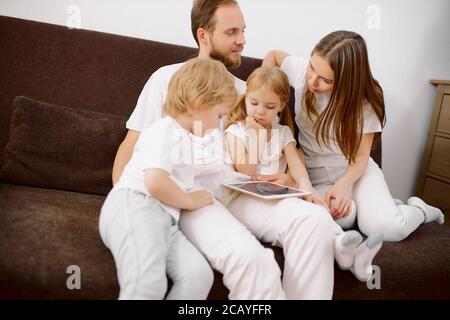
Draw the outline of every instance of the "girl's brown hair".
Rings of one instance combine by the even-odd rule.
[[[385,108],[382,88],[372,75],[369,64],[366,44],[364,40],[359,34],[348,31],[336,31],[325,36],[315,47],[311,55],[316,54],[327,59],[334,73],[334,82],[329,103],[320,115],[315,108],[316,101],[314,95],[305,84],[304,101],[309,119],[316,119],[315,127],[317,141],[319,144],[319,137],[328,147],[331,127],[333,129],[334,137],[343,153],[350,163],[354,161],[361,141],[364,123],[364,106],[369,103],[383,127],[385,123]],[[372,149],[379,143],[381,134],[376,132]]]
[[[217,61],[210,59],[206,59],[194,58],[185,63],[173,76],[169,82],[167,98],[164,107],[165,113],[173,117],[182,114],[190,114],[193,109],[204,107],[211,107],[217,104],[230,101],[230,105],[237,100],[237,94],[234,83],[235,81],[232,75],[228,72],[223,64]]]
[[[294,122],[288,105],[290,92],[290,87],[288,79],[285,73],[276,67],[259,67],[251,73],[247,80],[247,87],[246,92],[249,92],[253,90],[264,89],[269,89],[280,98],[282,109],[280,116],[280,124],[288,126],[294,135]],[[225,124],[225,128],[236,122],[245,120],[247,116],[245,101],[245,93],[239,99],[236,105],[232,108],[228,114],[226,123]]]

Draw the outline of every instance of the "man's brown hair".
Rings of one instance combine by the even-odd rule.
[[[202,28],[212,33],[214,30],[216,22],[214,18],[214,14],[219,6],[232,3],[233,4],[238,5],[237,0],[195,0],[191,12],[191,27],[192,33],[198,46],[199,42],[197,36],[197,29]]]

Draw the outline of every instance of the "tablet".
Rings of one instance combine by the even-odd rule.
[[[277,184],[271,182],[253,181],[248,182],[234,183],[223,183],[224,186],[235,190],[241,192],[257,197],[270,200],[275,199],[281,199],[291,197],[296,197],[309,195],[312,193],[297,189]]]

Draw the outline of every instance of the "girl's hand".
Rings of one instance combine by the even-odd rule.
[[[325,200],[329,207],[330,208],[330,212],[334,220],[346,217],[350,213],[351,205],[352,205],[351,200],[346,194],[346,190],[334,184],[325,194]]]
[[[191,211],[192,211],[214,203],[214,198],[211,193],[205,190],[199,190],[197,191],[189,192],[188,194],[189,200],[189,204],[187,208],[184,208]]]
[[[322,199],[319,193],[319,192],[312,187],[308,188],[302,188],[300,185],[300,189],[302,190],[311,192],[313,194],[303,197],[304,201],[305,200],[324,207],[330,212],[330,209],[327,203],[324,199]]]
[[[295,187],[296,184],[294,179],[288,174],[284,173],[276,173],[278,174],[270,175],[266,175],[252,176],[251,179],[253,181],[263,181],[272,182],[280,185],[292,187]]]
[[[247,116],[246,119],[246,128],[249,129],[256,129],[254,130],[264,129],[264,127],[256,121],[253,117]]]

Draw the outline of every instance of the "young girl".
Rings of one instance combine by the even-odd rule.
[[[165,109],[166,117],[156,121],[140,134],[131,158],[119,180],[109,194],[101,210],[99,225],[102,240],[112,253],[116,264],[120,291],[119,299],[206,299],[213,282],[213,274],[210,266],[203,256],[186,238],[177,227],[181,209],[195,210],[213,203],[213,196],[205,190],[194,190],[195,176],[191,145],[193,133],[202,135],[209,129],[218,127],[220,119],[236,101],[237,94],[234,88],[234,79],[220,62],[207,59],[193,59],[184,64],[174,75],[169,84]],[[172,280],[173,286],[166,296],[167,280],[166,274]],[[203,130],[195,133],[194,126],[201,121]]]
[[[365,41],[359,34],[347,31],[336,31],[324,37],[313,49],[310,59],[297,58],[280,51],[270,51],[264,59],[263,66],[279,66],[287,74],[290,83],[295,90],[296,102],[295,106],[296,122],[299,129],[299,139],[311,181],[315,189],[323,196],[335,219],[348,216],[352,206],[352,199],[356,202],[358,227],[366,235],[382,232],[387,241],[402,241],[422,223],[434,222],[443,223],[444,217],[440,210],[430,206],[417,197],[408,198],[407,205],[393,199],[389,192],[382,172],[370,156],[370,152],[380,139],[382,129],[385,119],[385,109],[382,89],[371,73]]]
[[[289,170],[299,188],[313,192],[307,200],[329,207],[311,185],[306,169],[296,148],[296,142],[293,136],[293,124],[287,104],[289,99],[290,88],[287,76],[280,69],[273,67],[259,67],[248,77],[246,94],[241,97],[237,105],[229,112],[225,127],[225,136],[234,166],[237,171],[249,176],[258,175],[271,175]],[[340,227],[336,224],[335,257],[342,270],[350,268],[358,279],[366,281],[370,275],[367,269],[371,264],[373,258],[380,248],[382,241],[382,235],[373,235],[361,245],[362,237],[357,231],[343,232]]]

